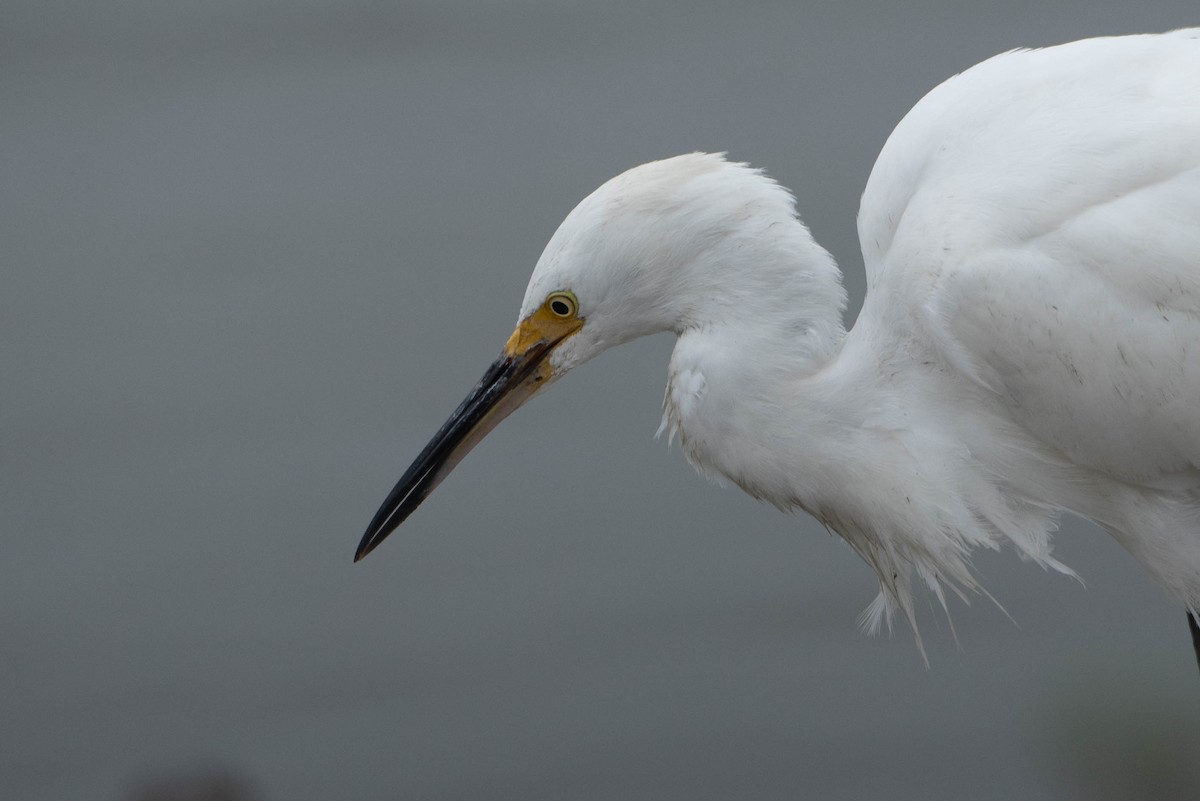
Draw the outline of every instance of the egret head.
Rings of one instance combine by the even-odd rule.
[[[611,347],[645,335],[669,330],[677,332],[703,318],[705,323],[738,305],[757,289],[748,281],[731,280],[748,252],[765,253],[763,233],[782,221],[803,228],[796,219],[791,194],[759,171],[716,154],[693,153],[637,166],[606,182],[572,210],[546,245],[528,284],[520,315],[521,322],[537,318],[539,311],[558,291],[572,294],[583,324],[555,346],[549,357],[555,377]]]
[[[784,220],[808,234],[795,218],[791,196],[774,182],[745,165],[727,162],[722,156],[696,153],[642,165],[613,178],[582,201],[565,219],[547,245],[528,284],[518,323],[500,356],[400,480],[374,518],[358,548],[356,561],[371,551],[417,507],[474,445],[528,398],[566,372],[608,348],[647,334],[685,328],[702,315],[706,322],[754,298],[745,297],[758,289],[749,282],[728,281],[728,273],[748,251],[783,233],[770,230]]]

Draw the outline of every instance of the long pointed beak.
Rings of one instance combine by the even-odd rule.
[[[501,354],[451,416],[441,427],[396,484],[373,518],[356,550],[354,561],[359,561],[373,550],[411,514],[479,441],[555,376],[547,358],[555,346],[581,326],[581,319],[564,331],[562,326],[539,325],[539,314],[522,322]]]

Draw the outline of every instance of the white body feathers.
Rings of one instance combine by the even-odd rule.
[[[1193,609],[1200,605],[1200,30],[1098,40],[997,56],[936,87],[901,121],[880,155],[862,199],[858,225],[870,291],[851,331],[843,328],[844,294],[838,269],[794,215],[790,195],[757,172],[714,156],[694,154],[638,167],[604,185],[572,212],[548,245],[529,285],[523,318],[555,288],[575,291],[586,324],[551,357],[560,373],[612,345],[654,331],[671,330],[680,336],[669,367],[664,422],[693,464],[783,508],[804,508],[845,538],[879,574],[882,596],[869,612],[872,625],[899,608],[914,625],[911,580],[917,578],[941,598],[943,587],[978,592],[969,564],[972,549],[1010,544],[1031,560],[1070,573],[1051,556],[1050,534],[1062,509],[1096,520],[1132,552],[1165,590]]]

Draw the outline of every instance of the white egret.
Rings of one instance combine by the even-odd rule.
[[[1051,554],[1051,534],[1062,510],[1096,521],[1133,554],[1161,587],[1186,608],[1198,660],[1200,592],[1200,28],[1163,34],[1104,38],[998,55],[941,84],[921,100],[892,132],[868,180],[857,221],[869,289],[854,328],[845,330],[842,274],[796,215],[792,196],[760,171],[709,153],[684,155],[636,167],[600,186],[566,217],[535,266],[514,332],[498,359],[395,486],[360,541],[356,561],[380,544],[491,429],[537,391],[605,349],[647,334],[671,330],[678,338],[669,366],[662,424],[693,465],[785,510],[804,509],[843,537],[879,575],[881,593],[865,614],[871,628],[900,611],[914,628],[912,581],[926,585],[945,606],[944,591],[982,592],[969,565],[973,549],[1009,545],[1036,563],[1070,574]]]

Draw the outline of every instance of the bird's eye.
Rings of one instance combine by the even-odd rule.
[[[577,301],[573,293],[566,291],[559,291],[548,295],[545,306],[556,316],[562,318],[570,318],[576,315],[578,306]]]

